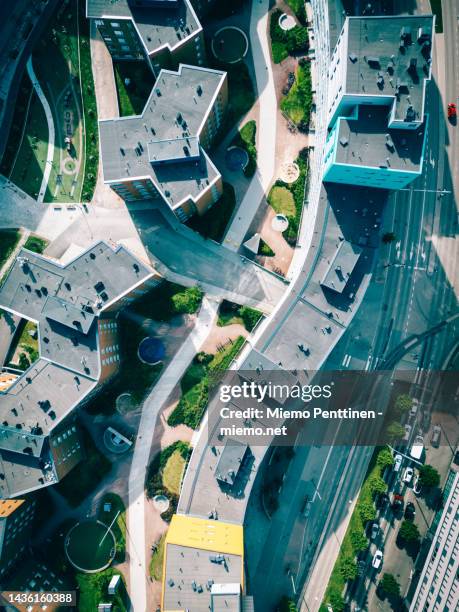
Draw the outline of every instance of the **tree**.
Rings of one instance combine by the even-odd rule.
[[[378,453],[377,460],[377,465],[384,469],[385,467],[389,467],[393,465],[394,464],[394,460],[393,456],[391,452],[388,448],[384,448]]]
[[[191,314],[197,311],[202,300],[203,292],[197,286],[187,288],[183,291],[172,296],[173,308],[174,312],[180,314]]]
[[[396,236],[394,232],[386,232],[385,234],[384,232],[382,239],[383,243],[388,244],[396,240],[397,237]]]
[[[255,326],[262,315],[262,313],[255,309],[246,306],[242,306],[239,311],[239,313],[244,323],[245,328],[250,332]]]
[[[19,356],[18,365],[20,370],[27,370],[30,366],[31,365],[29,360],[26,354],[25,353],[21,352]]]
[[[385,493],[387,490],[387,485],[385,481],[379,475],[374,475],[369,479],[368,484],[370,490],[374,498],[379,494]]]
[[[350,532],[350,538],[353,549],[356,554],[361,551],[365,550],[368,546],[368,540],[364,532],[355,529]]]
[[[392,442],[397,439],[398,439],[404,436],[405,431],[403,427],[400,423],[394,421],[389,424],[386,429],[386,436],[388,440]]]
[[[334,612],[341,612],[343,611],[345,607],[345,603],[343,598],[341,594],[342,593],[337,590],[332,590],[334,591],[331,591],[328,598],[330,605],[331,605]]]
[[[393,575],[388,573],[384,573],[382,578],[379,584],[379,586],[385,594],[392,596],[399,597],[400,595],[400,586],[399,584]]]
[[[420,540],[420,534],[417,526],[412,521],[408,521],[404,520],[401,525],[398,534],[400,538],[406,542],[414,542]]]
[[[420,477],[420,481],[421,485],[427,488],[437,487],[440,483],[440,476],[437,470],[430,465],[427,464],[422,466],[419,470]]]
[[[395,402],[394,406],[394,410],[397,414],[397,416],[400,416],[412,409],[413,404],[413,400],[408,394],[403,394],[398,396]]]
[[[358,506],[361,519],[365,523],[376,518],[376,512],[373,503],[366,501],[362,501]]]
[[[341,561],[340,566],[340,572],[345,581],[354,580],[357,576],[357,565],[354,559],[350,557],[346,557]]]

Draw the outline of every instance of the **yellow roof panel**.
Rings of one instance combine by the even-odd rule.
[[[189,516],[177,514],[173,516],[166,538],[166,544],[173,544],[221,553],[238,555],[243,556],[243,526],[212,520],[203,519]]]
[[[21,499],[7,499],[5,500],[0,500],[0,518],[5,518],[9,516],[19,507],[23,504],[25,500]]]

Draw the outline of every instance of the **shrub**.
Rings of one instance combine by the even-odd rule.
[[[385,481],[379,475],[375,475],[370,478],[368,482],[371,493],[374,499],[378,495],[387,492],[387,485]]]
[[[393,465],[394,463],[394,459],[392,454],[390,450],[386,448],[383,448],[379,453],[377,459],[377,465],[384,469],[385,467],[389,467]]]
[[[430,465],[427,464],[420,467],[419,472],[420,482],[423,487],[430,488],[437,487],[440,483],[440,476],[437,470]]]
[[[368,546],[368,540],[363,531],[354,530],[350,532],[350,538],[353,549],[356,554],[361,551],[366,550]]]
[[[400,423],[396,422],[392,422],[387,426],[386,431],[386,436],[388,440],[389,441],[393,441],[403,437],[405,431],[403,427]]]
[[[404,520],[401,525],[399,530],[398,535],[403,541],[408,542],[414,542],[420,540],[420,534],[418,528],[414,522],[410,521]]]
[[[357,576],[357,565],[354,559],[350,558],[351,557],[347,557],[341,560],[340,567],[340,571],[345,581],[354,580]]]
[[[259,311],[249,307],[244,306],[240,308],[239,313],[242,319],[243,319],[244,325],[247,331],[251,332],[262,316],[262,315]]]
[[[187,288],[183,291],[172,296],[173,309],[176,314],[192,314],[197,311],[202,301],[203,293],[201,289],[196,286]]]
[[[392,596],[399,597],[400,595],[400,586],[399,584],[393,575],[388,573],[384,573],[382,578],[379,584],[380,589],[385,593]]]

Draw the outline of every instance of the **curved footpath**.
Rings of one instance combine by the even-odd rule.
[[[39,203],[43,202],[48,184],[53,162],[54,155],[55,129],[54,122],[50,106],[35,74],[32,63],[32,57],[30,57],[27,63],[27,72],[37,95],[43,107],[45,113],[48,126],[48,143],[47,158],[45,163],[44,172],[37,200]]]
[[[145,499],[144,486],[153,436],[159,412],[210,332],[218,310],[218,302],[211,302],[205,297],[194,327],[142,406],[142,413],[138,431],[140,432],[136,440],[129,478],[128,545],[130,564],[130,589],[131,607],[136,612],[144,612],[147,608],[147,583],[149,572],[146,556],[145,517]]]
[[[250,23],[250,40],[255,71],[259,106],[259,125],[257,131],[258,140],[257,145],[257,169],[225,235],[223,245],[230,250],[237,251],[240,247],[259,206],[269,187],[274,175],[275,167],[277,104],[270,55],[270,46],[267,34],[270,3],[269,0],[253,0]]]

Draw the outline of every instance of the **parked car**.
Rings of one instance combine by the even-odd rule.
[[[400,470],[402,463],[402,457],[400,454],[396,454],[394,458],[394,462],[393,469],[396,473],[397,472]]]
[[[309,516],[312,503],[311,499],[307,495],[304,500],[301,512],[303,517],[306,518]]]
[[[447,115],[449,120],[453,122],[457,119],[457,108],[455,103],[449,103],[447,109]]]
[[[377,523],[373,523],[371,528],[370,535],[370,539],[373,540],[376,538],[380,530],[379,526]]]
[[[423,413],[422,424],[423,431],[426,432],[429,430],[431,421],[431,414],[430,409],[426,408]]]
[[[397,512],[398,511],[403,510],[404,506],[404,499],[402,495],[398,494],[394,494],[392,504],[391,504],[393,511]]]
[[[410,410],[410,416],[411,418],[415,417],[418,411],[419,405],[419,400],[415,399],[412,399],[412,406]]]
[[[377,500],[376,505],[378,509],[382,510],[386,507],[389,502],[389,496],[385,493],[383,493],[378,496]]]
[[[379,569],[382,563],[383,557],[383,553],[382,551],[378,549],[375,554],[372,561],[372,567],[376,569]]]
[[[412,520],[413,520],[416,514],[416,511],[415,506],[413,502],[408,502],[405,509],[404,515],[405,519]]]
[[[404,483],[408,484],[411,483],[412,480],[414,475],[414,472],[413,468],[409,467],[407,467],[404,472],[403,477],[402,479]]]
[[[363,576],[365,572],[366,566],[366,565],[365,561],[361,560],[360,559],[357,563],[357,572],[358,576]]]
[[[403,437],[403,441],[407,441],[409,440],[412,428],[411,425],[407,424],[405,424],[404,428],[405,432]]]
[[[438,425],[434,425],[431,439],[431,443],[433,447],[438,448],[440,444],[441,432],[441,427]]]
[[[414,479],[413,487],[413,491],[415,494],[416,495],[420,495],[422,489],[421,482],[419,476],[420,475],[416,475]]]

